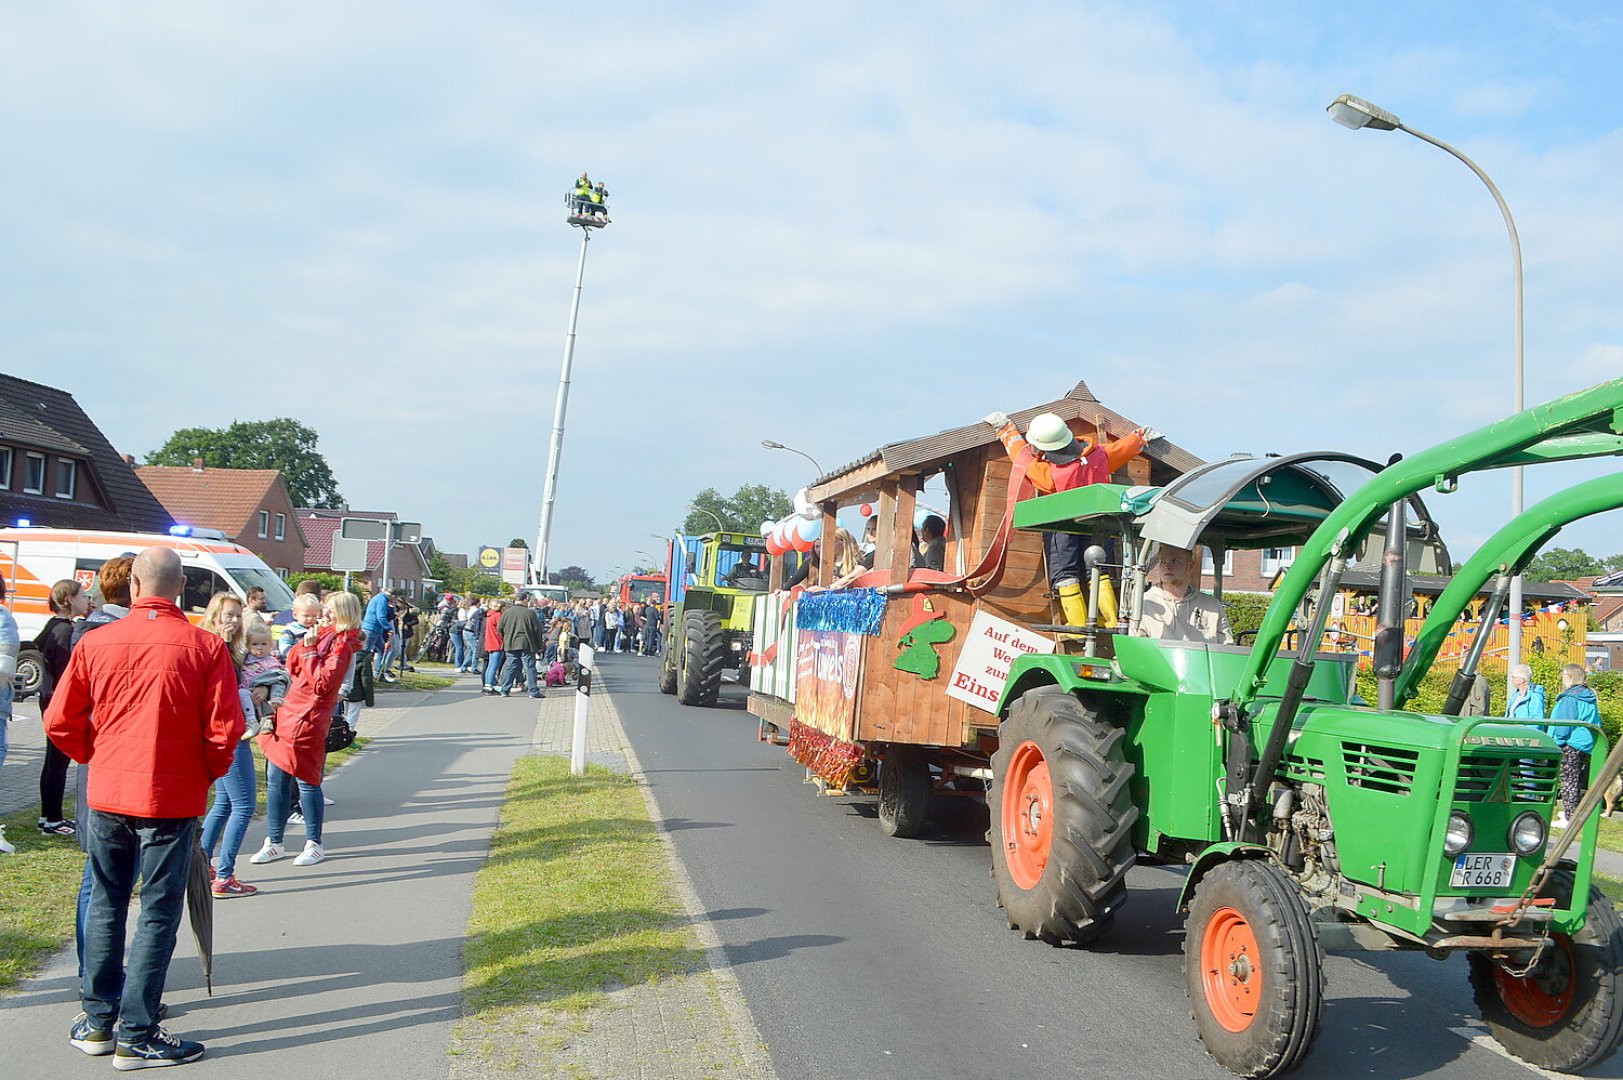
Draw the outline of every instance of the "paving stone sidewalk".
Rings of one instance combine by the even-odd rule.
[[[613,991],[601,1005],[584,1014],[562,1014],[541,1007],[503,1021],[503,1036],[529,1041],[529,1053],[509,1056],[502,1071],[524,1075],[649,1080],[696,1080],[703,1077],[773,1080],[776,1076],[758,1030],[700,901],[673,849],[664,822],[614,708],[611,681],[598,672],[588,706],[587,762],[636,777],[664,846],[677,895],[706,956],[707,970]],[[571,751],[577,695],[572,689],[551,689],[541,703],[531,746],[535,753],[568,757]],[[453,1056],[453,1080],[489,1075],[489,1067],[474,1054]]]

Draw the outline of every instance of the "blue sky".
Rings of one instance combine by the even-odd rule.
[[[890,442],[1051,399],[1084,378],[1105,403],[1203,456],[1330,447],[1377,456],[1418,449],[1510,411],[1510,261],[1503,227],[1487,191],[1460,163],[1402,133],[1347,132],[1323,110],[1343,90],[1371,99],[1471,155],[1495,178],[1517,216],[1526,262],[1528,402],[1623,374],[1623,140],[1614,106],[1623,17],[1609,4],[1130,4],[596,5],[590,27],[570,7],[523,4],[4,4],[0,5],[0,369],[72,390],[121,450],[142,456],[178,427],[293,414],[312,424],[351,504],[398,510],[454,551],[534,533],[578,239],[562,220],[561,193],[583,167],[610,184],[615,220],[589,255],[551,563],[627,567],[699,489],[761,482],[793,490],[810,478],[801,458],[759,447],[772,437],[834,465]],[[1496,475],[1432,503],[1457,550],[1469,550],[1505,517],[1510,482]],[[1615,517],[1573,528],[1561,542],[1604,554],[1623,549]],[[1530,472],[1527,500],[1614,465],[1610,463]]]

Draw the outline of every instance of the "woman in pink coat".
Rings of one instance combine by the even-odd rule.
[[[272,717],[272,730],[260,736],[260,746],[267,760],[267,838],[261,850],[249,859],[254,863],[267,863],[284,857],[283,836],[292,805],[290,788],[296,783],[307,836],[305,848],[294,860],[295,865],[313,865],[325,857],[322,841],[324,802],[321,785],[325,764],[327,738],[333,711],[360,648],[362,609],[357,597],[347,591],[334,594],[324,602],[321,623],[290,650],[286,662],[292,682],[285,699]]]

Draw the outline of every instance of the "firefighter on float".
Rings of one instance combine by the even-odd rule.
[[[1048,411],[1033,417],[1024,439],[1005,413],[993,412],[983,419],[994,428],[1012,460],[1030,456],[1025,478],[1041,495],[1070,490],[1109,480],[1110,475],[1143,450],[1152,435],[1143,426],[1120,438],[1101,443],[1077,439],[1061,417]],[[1081,627],[1087,623],[1087,603],[1084,593],[1082,556],[1088,540],[1082,535],[1064,532],[1044,532],[1043,539],[1050,584],[1058,596],[1067,625]],[[1101,590],[1101,619],[1108,625],[1116,621],[1114,596]]]

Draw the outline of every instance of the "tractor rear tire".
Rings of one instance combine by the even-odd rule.
[[[660,694],[675,695],[677,688],[677,651],[679,638],[667,637],[660,654],[660,668],[658,676],[658,687]]]
[[[1477,953],[1469,954],[1469,977],[1476,1003],[1494,1039],[1515,1057],[1545,1070],[1580,1073],[1611,1056],[1623,1041],[1623,925],[1607,896],[1592,885],[1585,925],[1575,936],[1555,933],[1533,973],[1518,979],[1488,957]],[[1564,904],[1574,884],[1571,870],[1557,870],[1547,892]]]
[[[1190,908],[1184,944],[1186,988],[1195,1025],[1207,1052],[1228,1070],[1244,1078],[1278,1077],[1296,1067],[1307,1056],[1321,1021],[1323,1002],[1323,957],[1307,911],[1294,884],[1277,867],[1262,859],[1244,859],[1218,864],[1199,881]]]
[[[1122,732],[1083,702],[1053,685],[1025,691],[1015,702],[999,731],[999,746],[992,759],[993,778],[988,794],[991,821],[992,873],[1010,927],[1055,945],[1070,941],[1085,945],[1101,936],[1127,898],[1126,875],[1136,859],[1131,832],[1140,814],[1127,789],[1134,770],[1125,758]]]
[[[879,774],[878,819],[882,831],[890,837],[913,838],[922,834],[927,822],[929,804],[933,791],[933,783],[928,762],[918,751],[907,747],[893,747],[882,761]]]
[[[680,644],[682,651],[677,672],[677,695],[682,704],[709,706],[716,702],[726,655],[726,644],[719,615],[710,611],[693,611],[684,614]]]

